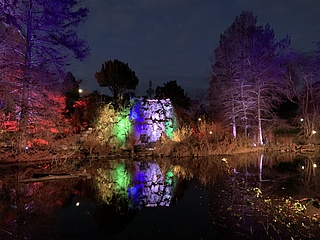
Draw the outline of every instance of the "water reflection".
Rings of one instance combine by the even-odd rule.
[[[131,208],[164,206],[169,206],[173,195],[174,188],[176,183],[176,179],[171,168],[167,172],[162,172],[158,163],[154,162],[140,161],[135,161],[128,166],[126,166],[126,161],[115,161],[106,168],[99,168],[97,171],[96,184],[99,196],[101,200],[108,204],[116,203],[128,204]]]
[[[92,179],[71,178],[66,180],[36,181],[25,183],[19,182],[20,177],[30,175],[33,169],[29,167],[0,167],[0,239],[61,239],[91,239],[109,236],[113,234],[125,231],[126,227],[134,222],[138,212],[144,209],[156,209],[163,208],[171,212],[188,193],[191,181],[195,181],[207,191],[229,173],[234,177],[234,185],[242,189],[253,187],[259,187],[266,194],[279,196],[283,194],[301,194],[301,190],[316,193],[315,189],[320,182],[317,157],[273,156],[268,154],[254,155],[221,156],[199,159],[157,159],[136,161],[120,159],[98,162],[83,166],[92,175]],[[197,204],[193,199],[190,204]],[[211,201],[217,201],[213,197]],[[227,161],[222,161],[223,157]]]

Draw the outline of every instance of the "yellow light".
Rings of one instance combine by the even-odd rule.
[[[313,164],[313,167],[316,168],[317,166],[317,164]]]
[[[82,93],[84,91],[81,89],[79,89],[79,93]]]
[[[212,134],[214,132],[210,131],[209,134]]]
[[[306,169],[305,168],[305,166],[301,166],[302,170]]]
[[[199,118],[198,117],[198,121],[201,121],[203,119]]]
[[[299,120],[302,122],[305,120],[302,118]]]
[[[80,204],[80,202],[76,202],[76,204],[74,204],[78,207]]]
[[[316,134],[316,131],[314,130],[313,129],[312,134]]]

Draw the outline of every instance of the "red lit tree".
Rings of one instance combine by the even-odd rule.
[[[71,56],[81,60],[87,56],[88,52],[88,48],[83,40],[79,39],[77,35],[76,28],[86,17],[88,12],[87,8],[77,7],[82,0],[67,1],[69,0],[59,0],[55,1],[47,0],[27,0],[23,1],[7,1],[0,5],[0,19],[4,22],[16,28],[23,37],[24,41],[20,45],[19,49],[22,60],[16,63],[16,66],[23,71],[23,79],[18,79],[21,86],[20,97],[21,95],[20,110],[20,122],[21,140],[20,147],[25,147],[28,138],[27,129],[30,119],[35,111],[33,111],[33,101],[31,92],[56,88],[66,65]],[[17,41],[13,37],[12,42]],[[51,108],[48,105],[46,109]]]

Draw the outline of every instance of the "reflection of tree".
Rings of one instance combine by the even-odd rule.
[[[63,180],[23,183],[17,183],[17,173],[7,173],[1,176],[0,183],[0,239],[46,239],[54,236],[56,230],[55,226],[56,218],[54,211],[60,207],[65,207],[68,200],[69,199],[80,193],[84,183],[78,179],[68,179],[67,181]],[[14,170],[18,172],[19,168]]]
[[[303,175],[302,181],[304,186],[314,187],[318,187],[319,185],[320,177],[318,172],[317,171],[318,166],[313,158],[309,157],[304,160],[304,164],[300,166],[301,171]]]
[[[107,169],[101,168],[97,169],[96,185],[98,192],[99,198],[103,201],[108,204],[114,203],[120,201],[127,201],[127,191],[128,185],[130,181],[130,177],[128,174],[125,163],[121,161],[111,162]]]
[[[0,185],[0,217],[1,215],[0,222],[0,239],[5,239],[9,236],[15,236],[15,234],[17,226],[16,222],[17,218],[17,192],[15,179],[15,175],[14,174],[12,175],[9,174],[1,176]]]
[[[225,166],[221,160],[221,157],[217,156],[217,157],[213,156],[209,158],[197,158],[199,159],[190,158],[176,159],[171,161],[173,168],[174,174],[181,179],[195,179],[199,181],[202,185],[212,184],[216,181],[217,177],[226,172]]]

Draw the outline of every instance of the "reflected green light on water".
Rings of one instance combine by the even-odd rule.
[[[107,203],[111,203],[111,202],[115,197],[119,197],[123,199],[127,199],[127,189],[130,182],[130,177],[124,162],[113,163],[111,168],[104,169],[102,168],[97,169],[96,186],[101,200]]]

